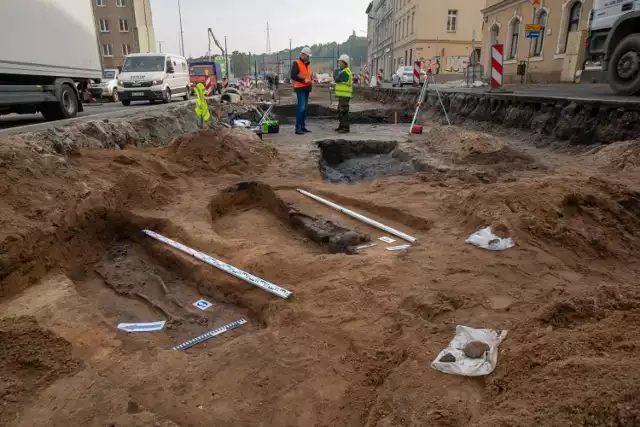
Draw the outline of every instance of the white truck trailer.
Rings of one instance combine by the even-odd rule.
[[[49,120],[75,117],[82,109],[82,94],[90,85],[91,79],[99,82],[102,77],[102,65],[91,0],[0,0],[0,115],[13,113],[26,114],[41,113]]]
[[[603,71],[606,71],[609,85],[619,95],[640,95],[640,0],[594,0],[593,7],[589,19],[589,37],[586,43],[586,55],[588,59],[602,64]]]

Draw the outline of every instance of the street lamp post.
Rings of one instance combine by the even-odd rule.
[[[225,64],[227,79],[229,79],[230,78],[229,69],[228,50],[227,49],[227,36],[225,36]]]
[[[184,56],[184,45],[183,30],[181,13],[181,9],[180,0],[178,0],[179,21],[180,27],[180,41],[181,55]]]

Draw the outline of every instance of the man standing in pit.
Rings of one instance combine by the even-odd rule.
[[[306,119],[309,97],[312,87],[312,73],[310,64],[310,60],[312,53],[310,47],[304,47],[301,51],[300,58],[293,62],[290,75],[293,82],[294,92],[296,93],[297,101],[296,127],[295,132],[298,135],[310,132],[306,127]]]
[[[336,131],[340,133],[350,133],[349,114],[349,105],[353,92],[353,76],[349,66],[350,60],[349,56],[343,53],[338,60],[338,67],[334,72],[335,90],[335,94],[338,99],[338,105],[337,109],[338,115],[339,125]]]

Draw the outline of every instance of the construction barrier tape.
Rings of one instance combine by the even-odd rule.
[[[292,293],[285,289],[241,270],[224,262],[174,241],[150,230],[146,229],[142,232],[153,238],[171,246],[200,260],[210,265],[220,269],[234,276],[284,299],[288,298]]]
[[[226,332],[236,328],[248,322],[244,319],[240,319],[240,320],[233,322],[218,328],[196,337],[189,340],[183,343],[172,348],[174,350],[179,351],[183,351],[199,343],[206,341]]]

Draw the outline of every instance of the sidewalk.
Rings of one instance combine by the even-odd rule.
[[[536,97],[554,99],[572,99],[586,101],[595,101],[627,103],[640,103],[640,97],[636,96],[616,96],[607,84],[585,84],[558,83],[558,84],[504,85],[505,93],[496,92],[496,95],[527,97]],[[429,86],[445,92],[460,92],[485,93],[489,91],[490,87],[488,86],[468,88],[460,87],[453,87],[447,84],[439,84]]]

